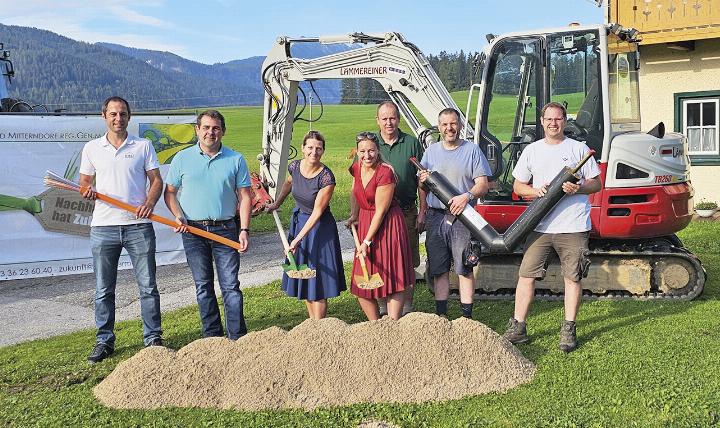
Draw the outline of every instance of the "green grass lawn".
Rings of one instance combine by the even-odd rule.
[[[720,272],[719,222],[694,222],[679,235],[702,260],[709,276],[704,294],[694,301],[594,301],[583,304],[578,321],[579,349],[567,355],[557,350],[558,330],[562,315],[561,302],[535,302],[529,320],[530,343],[519,346],[520,351],[537,365],[538,371],[532,382],[504,394],[492,394],[439,403],[409,405],[387,404],[361,405],[316,410],[312,412],[294,411],[239,412],[204,409],[167,409],[148,411],[122,411],[105,408],[93,397],[91,390],[119,364],[141,349],[141,321],[120,322],[117,327],[117,350],[113,357],[92,367],[84,361],[95,339],[91,330],[0,348],[0,426],[323,426],[355,426],[364,419],[386,420],[405,427],[428,426],[557,426],[566,427],[587,426],[610,427],[717,426],[720,422]],[[275,326],[289,329],[306,319],[304,304],[284,296],[276,282],[246,291],[246,315],[250,331]],[[163,325],[168,345],[176,350],[200,337],[197,308],[191,307],[163,314]],[[512,310],[512,302],[481,301],[476,306],[473,317],[501,333]],[[330,301],[329,314],[351,323],[363,321],[360,309],[348,293]],[[418,288],[417,308],[430,313],[433,307],[432,297],[423,285]],[[460,316],[457,302],[451,302],[451,319]]]

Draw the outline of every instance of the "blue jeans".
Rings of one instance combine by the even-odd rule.
[[[208,239],[188,233],[183,233],[182,238],[188,264],[191,270],[196,287],[196,294],[202,326],[203,337],[223,336],[223,331],[217,299],[214,288],[213,259],[214,261],[223,300],[225,316],[225,326],[229,339],[236,340],[247,333],[246,325],[243,312],[243,295],[239,287],[238,275],[239,265],[239,254],[235,249]],[[199,227],[205,230],[235,241],[239,240],[237,226],[232,222],[228,222],[222,225]]]
[[[131,260],[138,285],[143,326],[143,340],[146,345],[162,335],[160,301],[156,281],[156,266],[155,255],[156,243],[154,229],[150,223],[91,227],[91,240],[94,269],[96,277],[95,308],[95,318],[97,331],[97,340],[114,348],[115,336],[114,332],[115,316],[115,292],[119,257],[123,248],[125,248]]]

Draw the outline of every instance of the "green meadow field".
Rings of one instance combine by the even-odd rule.
[[[337,183],[331,202],[331,209],[338,222],[349,217],[349,198],[352,182],[347,170],[351,163],[350,152],[355,146],[355,136],[361,131],[377,131],[378,127],[375,120],[376,105],[330,105],[324,107],[322,118],[312,124],[302,121],[295,121],[293,136],[293,146],[299,149],[304,134],[311,129],[321,132],[326,137],[326,151],[321,160],[335,173]],[[227,131],[223,140],[225,144],[242,153],[246,158],[251,170],[259,172],[259,163],[255,158],[261,151],[263,119],[263,111],[261,107],[234,107],[219,109],[226,118]],[[252,231],[268,231],[275,230],[274,223],[269,215],[261,215],[252,219],[251,226]],[[285,224],[293,207],[292,197],[289,197],[282,207],[281,217]],[[466,93],[457,92],[452,95],[463,110],[466,103]],[[314,105],[313,117],[317,118],[320,109]],[[411,134],[406,123],[402,122],[401,129]],[[308,109],[302,117],[308,118]],[[303,153],[299,152],[296,158],[301,158]]]
[[[347,170],[351,163],[348,157],[351,149],[355,147],[355,137],[359,131],[377,131],[375,119],[375,106],[337,105],[324,106],[324,113],[320,121],[312,124],[314,130],[321,132],[326,140],[326,151],[321,160],[335,173],[337,183],[330,206],[333,213],[338,221],[349,217],[349,197],[351,186],[351,178]],[[226,118],[227,132],[223,140],[227,145],[240,152],[246,157],[251,170],[259,172],[259,163],[255,157],[262,152],[262,118],[263,112],[261,107],[219,108]],[[272,217],[268,215],[260,215],[252,219],[251,226],[252,231],[269,231],[275,228]],[[293,146],[300,149],[303,136],[310,128],[308,122],[296,121],[293,135]],[[285,223],[294,205],[290,196],[282,206],[281,217]],[[302,158],[302,153],[298,151],[297,159]],[[318,111],[314,111],[313,116],[317,117]]]

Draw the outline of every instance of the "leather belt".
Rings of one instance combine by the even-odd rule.
[[[188,220],[187,223],[193,226],[201,226],[205,227],[212,226],[219,226],[228,224],[235,221],[232,217],[231,219],[221,220]]]

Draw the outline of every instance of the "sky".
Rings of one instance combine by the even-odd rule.
[[[485,35],[564,26],[572,22],[584,24],[599,24],[604,22],[603,9],[597,7],[594,0],[461,0],[447,1],[403,0],[382,1],[312,0],[299,1],[227,0],[126,0],[119,3],[93,0],[0,0],[0,23],[45,29],[73,39],[88,42],[110,42],[132,47],[172,52],[185,58],[208,64],[266,55],[277,37],[283,35],[294,37],[345,34],[356,32],[399,32],[426,54],[436,54],[440,52],[479,51],[487,44]]]

